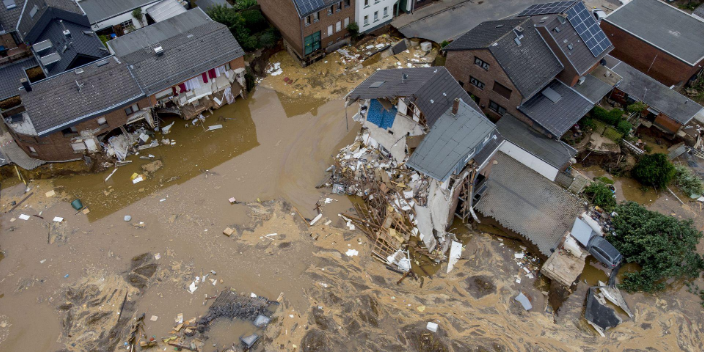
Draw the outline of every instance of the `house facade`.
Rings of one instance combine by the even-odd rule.
[[[545,135],[558,139],[580,119],[601,99],[608,94],[615,83],[607,78],[600,63],[613,47],[583,3],[576,1],[564,1],[546,6],[542,4],[530,6],[513,18],[484,22],[445,47],[447,54],[446,66],[468,93],[472,95],[486,114],[495,122],[507,113]]]
[[[358,0],[355,9],[355,22],[358,24],[360,33],[365,33],[373,31],[382,27],[390,23],[393,18],[398,15],[399,7],[399,0]]]
[[[317,0],[310,1],[304,0],[259,0],[259,4],[264,15],[281,33],[287,50],[301,65],[305,66],[320,59],[330,52],[335,50],[344,45],[349,44],[349,34],[346,28],[350,23],[355,21],[355,6],[359,0],[341,0],[337,1]]]
[[[682,86],[694,78],[700,73],[704,64],[704,22],[678,9],[658,0],[633,0],[610,13],[600,24],[603,30],[616,47],[611,55],[655,79],[667,86]]]
[[[20,93],[21,105],[1,113],[18,146],[32,158],[47,161],[66,161],[80,159],[86,154],[103,151],[122,160],[130,147],[139,141],[125,131],[130,125],[143,120],[150,129],[160,129],[157,114],[160,110],[181,115],[184,119],[192,119],[204,112],[233,102],[236,96],[245,94],[243,51],[226,26],[213,21],[200,9],[194,9],[175,17],[117,38],[109,44],[113,55],[34,83],[22,79]],[[122,136],[117,140],[111,139],[117,135]]]

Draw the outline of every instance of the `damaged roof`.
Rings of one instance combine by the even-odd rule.
[[[378,70],[348,94],[348,99],[355,101],[361,99],[372,99],[387,98],[392,100],[398,97],[408,97],[411,102],[415,103],[424,115],[428,125],[432,127],[439,117],[445,113],[452,104],[455,98],[459,98],[477,111],[481,111],[476,104],[467,93],[444,67],[427,67],[423,68],[395,69]]]
[[[498,130],[504,138],[529,153],[558,169],[569,163],[571,158],[575,157],[577,153],[575,149],[563,142],[555,139],[548,138],[543,134],[536,131],[526,124],[509,114],[505,114],[496,124]]]
[[[559,138],[585,115],[594,105],[594,104],[576,91],[558,80],[554,80],[539,94],[537,94],[519,107],[519,110],[555,136]]]
[[[607,16],[603,21],[609,23],[693,66],[704,58],[704,22],[676,8],[658,0],[633,0],[618,8]]]
[[[140,85],[148,96],[192,78],[208,70],[224,64],[243,56],[244,51],[225,25],[212,21],[199,7],[166,20],[138,30],[108,42],[109,46],[116,56],[128,63]],[[161,47],[163,51],[162,55],[156,55],[155,47]]]
[[[452,114],[451,106],[436,122],[407,162],[408,166],[422,173],[441,181],[445,181],[458,167],[464,167],[470,159],[486,145],[496,133],[494,124],[482,114],[460,100],[457,114]]]
[[[27,113],[35,130],[40,137],[69,127],[86,120],[100,116],[143,98],[144,94],[134,79],[126,64],[119,62],[115,57],[109,57],[81,67],[72,71],[68,71],[32,84],[32,92],[21,91],[21,97]]]
[[[560,240],[572,226],[575,218],[580,210],[580,200],[556,184],[502,152],[498,152],[495,156],[496,164],[492,166],[491,176],[487,180],[487,188],[479,201],[476,205],[476,209],[485,216],[493,218],[506,228],[519,234],[535,245],[543,255],[549,256]]]
[[[525,99],[529,98],[555,78],[556,75],[562,71],[564,67],[555,55],[534,26],[530,18],[513,19],[483,22],[446,47],[445,51],[483,49],[489,50],[518,90]]]
[[[622,77],[621,82],[616,87],[632,98],[643,102],[651,108],[660,112],[666,115],[670,118],[684,125],[693,119],[696,114],[702,110],[702,106],[692,100],[632,67],[624,62],[620,62],[614,66],[613,71]]]

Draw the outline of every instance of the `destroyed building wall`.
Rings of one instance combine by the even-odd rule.
[[[29,156],[46,161],[67,161],[79,159],[88,148],[85,143],[80,141],[83,137],[81,135],[88,131],[90,135],[97,136],[107,132],[126,124],[130,116],[126,113],[125,109],[136,103],[140,109],[147,109],[151,107],[149,99],[145,98],[135,103],[126,105],[118,108],[108,113],[74,125],[70,133],[65,133],[61,130],[42,137],[31,135],[17,133],[11,127],[9,130],[16,142]],[[82,148],[79,144],[83,144]]]

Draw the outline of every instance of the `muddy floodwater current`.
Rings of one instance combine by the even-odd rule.
[[[453,225],[466,250],[452,272],[446,273],[446,265],[417,261],[429,274],[416,280],[404,279],[371,258],[369,241],[361,232],[348,229],[338,216],[353,205],[347,197],[330,194],[330,189],[317,189],[339,148],[352,142],[360,126],[346,119],[344,102],[283,96],[263,87],[208,117],[204,126],[222,124],[224,128],[212,131],[176,119],[171,134],[155,137],[174,139],[176,144],[144,150],[105,181],[111,171],[28,183],[32,194],[20,208],[0,216],[0,351],[122,351],[133,319],[145,313],[145,334],[159,341],[158,351],[175,349],[163,341],[173,335],[180,316],[185,321],[205,315],[215,296],[229,289],[248,297],[265,297],[273,302],[272,322],[265,328],[257,328],[247,321],[217,319],[199,336],[200,351],[222,351],[252,332],[262,336],[255,351],[620,351],[628,350],[701,351],[703,322],[698,298],[680,289],[661,295],[626,295],[626,300],[635,314],[602,338],[581,318],[587,284],[581,283],[556,313],[549,308],[545,283],[526,274],[514,259],[521,246],[483,231],[469,230],[456,221]],[[2,189],[2,207],[26,197],[24,184]],[[160,159],[164,166],[150,172],[145,181],[133,185],[130,175],[145,172],[141,166]],[[514,299],[521,291],[532,301],[533,309],[526,312]],[[91,211],[86,215],[75,211],[68,202],[78,197]],[[323,218],[313,227],[306,221],[316,215],[315,202],[321,201]],[[426,330],[428,321],[439,324],[437,332]],[[595,271],[584,279],[603,279]],[[44,196],[50,189],[59,193],[57,197]],[[234,231],[230,236],[222,234],[227,227]],[[238,204],[230,204],[229,197],[236,197]]]

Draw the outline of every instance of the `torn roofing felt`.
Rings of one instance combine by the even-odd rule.
[[[560,240],[573,225],[574,221],[580,210],[580,200],[556,184],[502,152],[498,152],[495,156],[496,164],[492,166],[491,173],[487,180],[487,188],[481,198],[476,205],[476,209],[484,216],[493,218],[506,228],[517,233],[532,243],[536,245],[541,254],[549,256]]]
[[[407,166],[443,182],[455,171],[461,170],[473,156],[486,146],[491,139],[496,137],[496,130],[494,124],[483,115],[460,100],[457,114],[452,114],[452,107],[439,117],[429,132],[407,162]]]
[[[424,68],[378,70],[348,94],[348,100],[355,101],[361,99],[373,99],[386,98],[392,100],[399,97],[406,97],[417,106],[424,115],[428,125],[432,127],[439,117],[446,112],[456,97],[460,99],[477,111],[481,111],[467,93],[444,67],[428,67]]]

